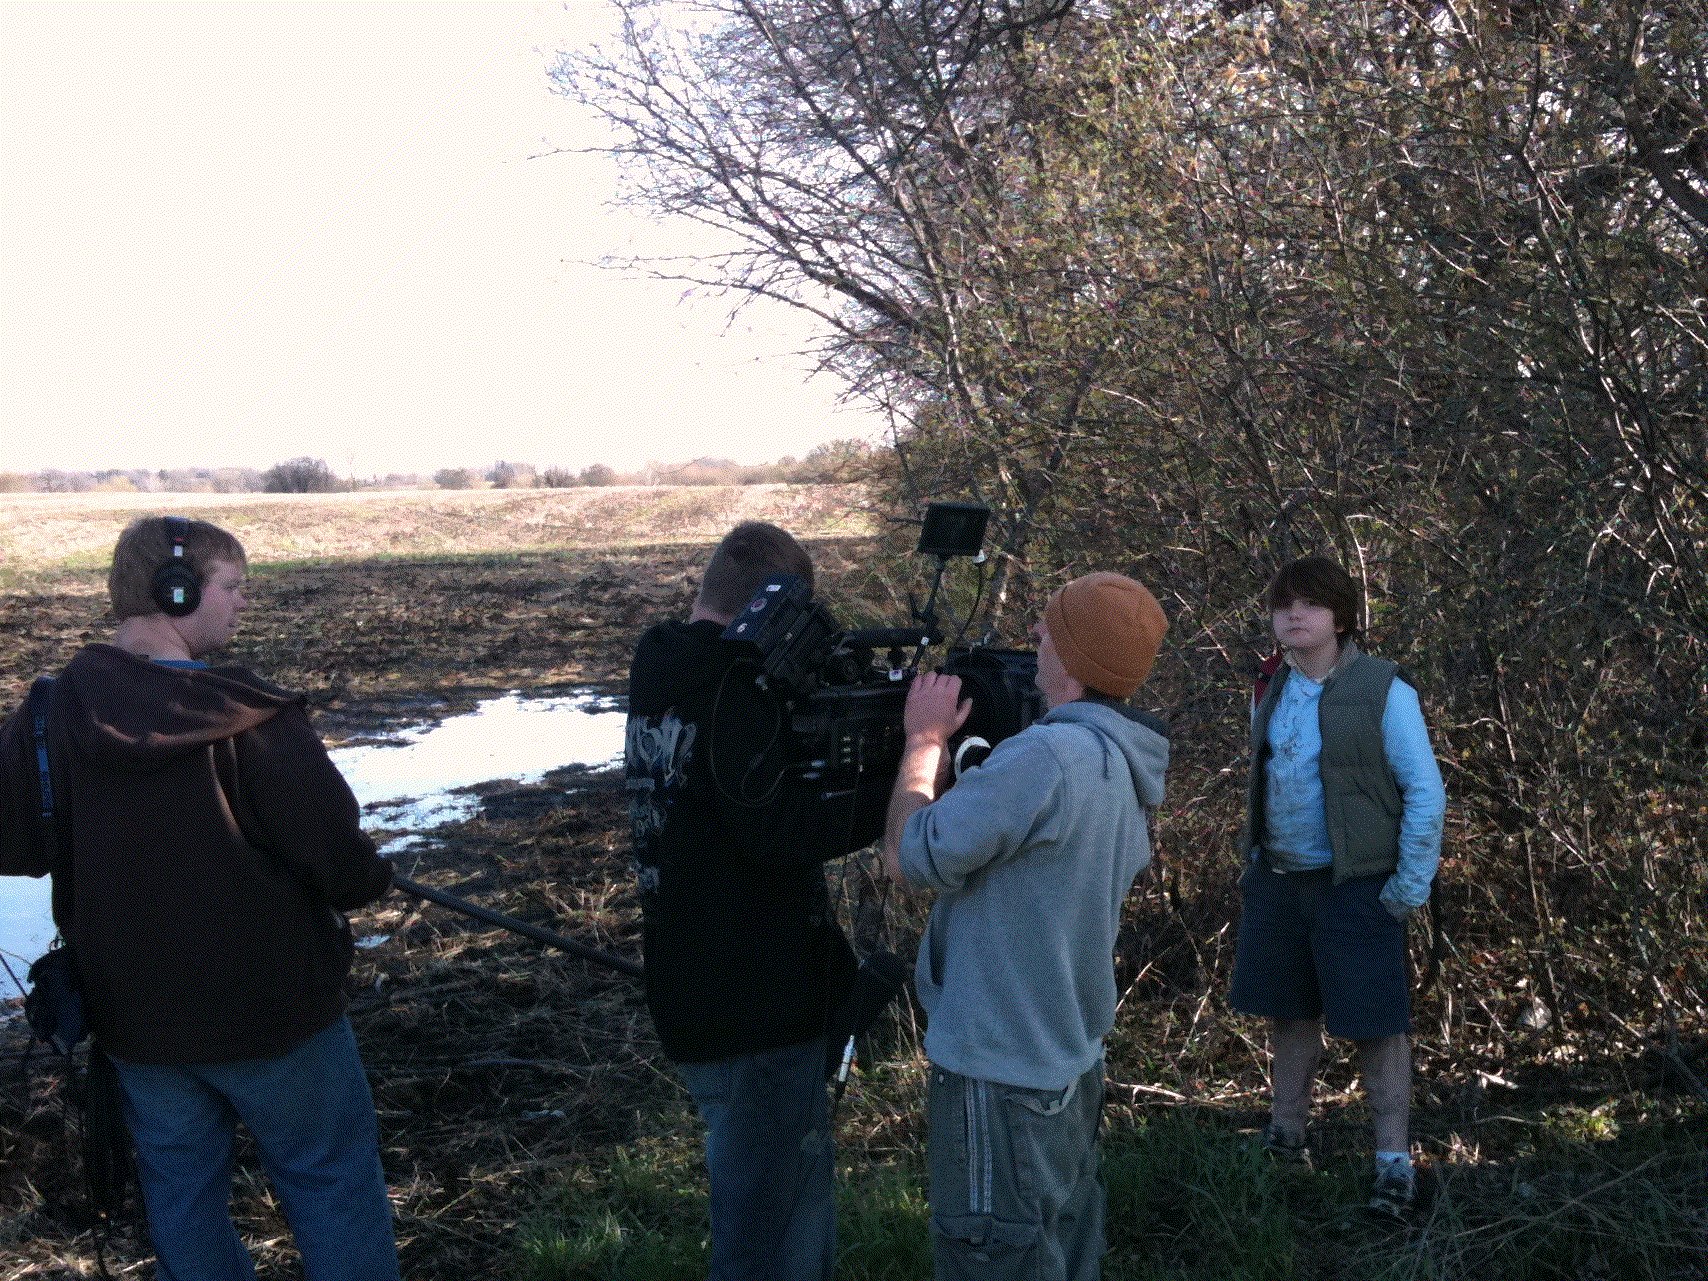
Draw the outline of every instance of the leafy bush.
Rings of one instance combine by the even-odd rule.
[[[345,489],[324,459],[303,456],[276,464],[264,474],[262,485],[266,493],[325,493],[338,492]]]

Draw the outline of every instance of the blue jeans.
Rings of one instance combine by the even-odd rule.
[[[823,1038],[811,1042],[710,1062],[677,1064],[707,1127],[706,1158],[711,1194],[712,1260],[709,1281],[830,1281],[835,1252],[834,1148],[829,1123]]]
[[[399,1271],[390,1207],[380,1163],[375,1111],[349,1023],[342,1019],[278,1058],[209,1065],[161,1066],[113,1060],[125,1095],[125,1117],[135,1143],[138,1173],[160,1281],[252,1281],[255,1268],[231,1221],[229,1207],[236,1121],[241,1119],[255,1137],[267,1173],[291,1227],[307,1281],[398,1281]]]

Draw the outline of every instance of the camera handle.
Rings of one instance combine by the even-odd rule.
[[[907,627],[882,627],[853,630],[840,634],[839,643],[853,647],[891,650],[892,679],[899,679],[901,674],[917,669],[926,649],[944,643],[945,634],[938,622],[935,605],[950,557],[940,553],[935,555],[937,566],[929,596],[923,609],[913,604],[910,593],[910,611],[914,616],[915,624]],[[903,667],[899,651],[906,648],[914,649],[912,660]]]
[[[842,633],[839,639],[844,644],[857,648],[884,649],[894,649],[906,647],[926,647],[941,643],[944,638],[942,631],[934,626],[894,628],[881,627],[853,630]]]

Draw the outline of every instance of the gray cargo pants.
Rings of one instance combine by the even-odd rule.
[[[1035,1090],[967,1078],[932,1064],[928,1092],[928,1156],[933,1253],[936,1281],[1097,1281],[1104,1248],[1104,1193],[1098,1174],[1096,1143],[1103,1097],[1103,1065],[1100,1061],[1062,1091]]]

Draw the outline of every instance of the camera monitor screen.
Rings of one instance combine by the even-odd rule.
[[[928,504],[917,551],[942,557],[957,556],[976,556],[981,548],[990,512],[988,507],[976,504],[943,502]]]

